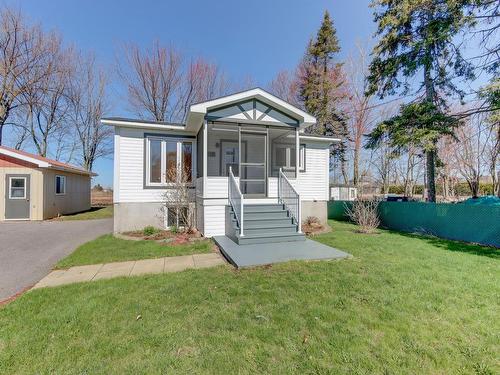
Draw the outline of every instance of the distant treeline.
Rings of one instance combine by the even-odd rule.
[[[455,184],[451,193],[451,196],[471,196],[472,192],[470,186],[465,182],[461,182]],[[479,190],[481,195],[494,195],[493,183],[480,183]],[[405,189],[403,185],[391,185],[389,188],[389,194],[399,194],[404,195]],[[419,195],[423,194],[424,186],[422,185],[416,185],[413,190],[415,195]],[[440,183],[436,185],[437,195],[443,195],[443,187]]]

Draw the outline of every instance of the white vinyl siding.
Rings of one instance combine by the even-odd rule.
[[[144,187],[144,175],[145,139],[143,130],[126,128],[120,128],[119,132],[119,136],[115,137],[115,174],[115,203],[126,202],[162,202],[162,195],[169,189],[153,189]],[[148,130],[147,134],[154,133]],[[195,156],[192,161],[195,162]],[[182,138],[181,134],[178,138]]]

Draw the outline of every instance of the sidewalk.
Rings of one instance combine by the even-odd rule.
[[[217,253],[210,253],[208,254],[198,254],[192,255],[140,260],[90,265],[78,266],[72,267],[66,270],[54,270],[36,284],[32,289],[47,287],[51,287],[80,282],[85,282],[127,276],[135,276],[147,274],[158,274],[166,272],[176,272],[188,269],[197,269],[218,266],[226,263],[224,259]]]

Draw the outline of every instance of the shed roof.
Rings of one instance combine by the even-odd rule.
[[[97,174],[88,171],[80,167],[74,166],[70,164],[51,159],[38,155],[30,153],[20,150],[13,149],[5,146],[0,146],[0,155],[4,155],[20,160],[31,163],[35,165],[40,168],[47,168],[59,170],[71,173],[82,174],[93,176],[97,176]]]

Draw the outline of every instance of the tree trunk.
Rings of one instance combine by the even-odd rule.
[[[353,183],[355,187],[358,187],[359,183],[359,149],[355,148],[354,150],[353,165]]]
[[[427,150],[426,155],[426,159],[427,169],[426,167],[428,190],[428,202],[436,202],[435,168],[436,144],[434,144],[432,150]],[[434,88],[431,76],[430,69],[430,63],[424,64],[424,81],[426,96],[426,101],[430,103],[434,103]],[[430,50],[426,52],[428,61],[432,60]]]
[[[428,195],[428,202],[436,202],[436,196],[435,173],[435,150],[430,150],[426,152],[426,162],[427,166],[426,171],[427,175]]]

